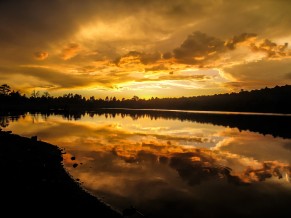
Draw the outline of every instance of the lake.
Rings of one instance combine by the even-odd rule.
[[[233,215],[240,217],[263,215],[291,214],[290,204],[291,200],[291,116],[286,115],[194,112],[180,111],[106,109],[90,113],[66,114],[59,113],[45,114],[32,114],[1,116],[0,123],[3,129],[13,131],[13,133],[29,137],[37,135],[39,139],[59,146],[65,149],[64,160],[64,165],[68,172],[88,191],[120,211],[133,206],[142,214],[148,217],[219,217]],[[138,214],[133,217],[144,217]]]

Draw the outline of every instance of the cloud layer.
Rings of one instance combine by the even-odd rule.
[[[247,1],[207,1],[190,0],[179,2],[171,0],[164,4],[163,0],[153,1],[121,1],[113,0],[105,1],[62,1],[54,0],[45,2],[20,0],[12,0],[0,3],[0,44],[1,48],[0,61],[2,68],[0,72],[1,80],[24,92],[28,92],[32,89],[43,86],[55,88],[47,90],[56,94],[78,91],[88,95],[108,95],[103,90],[112,94],[127,97],[131,96],[132,86],[137,83],[144,87],[151,83],[150,87],[144,91],[152,95],[166,95],[156,88],[170,83],[167,87],[175,96],[196,95],[204,91],[205,94],[225,92],[235,90],[237,85],[240,89],[257,88],[275,84],[263,76],[259,76],[264,69],[263,63],[269,66],[275,66],[281,69],[290,58],[290,49],[288,45],[291,39],[291,9],[289,1],[281,1],[269,0],[263,2],[259,0]],[[219,71],[215,77],[206,74],[202,76],[209,78],[208,83],[203,85],[196,81],[197,76],[207,72],[200,69],[211,69]],[[282,78],[288,78],[290,71],[279,72],[273,67],[269,74],[282,74]],[[193,88],[191,93],[188,89],[182,89],[180,85],[187,86],[190,82]],[[56,71],[61,78],[68,77],[68,81],[60,79],[53,79]],[[278,84],[288,83],[289,80],[277,79]],[[257,73],[246,67],[256,65]],[[242,69],[241,75],[231,69]],[[25,66],[35,66],[28,71]],[[47,75],[42,74],[45,68]],[[37,73],[35,65],[39,66]],[[251,86],[245,85],[251,82]],[[71,78],[76,79],[73,83]],[[16,85],[15,79],[19,80]]]

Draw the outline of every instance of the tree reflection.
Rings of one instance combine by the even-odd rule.
[[[88,115],[93,118],[95,116],[104,116],[107,118],[115,118],[117,115],[123,118],[128,117],[132,118],[132,120],[136,121],[139,119],[148,118],[152,120],[162,119],[169,120],[175,120],[201,123],[206,124],[210,124],[228,127],[233,128],[237,128],[241,131],[246,131],[246,130],[259,133],[264,135],[269,134],[274,137],[291,138],[291,116],[282,116],[260,115],[232,114],[221,114],[203,113],[187,112],[171,111],[147,110],[113,109],[100,109],[100,110],[88,112],[75,112],[55,111],[43,113],[38,113],[43,115],[47,118],[51,115],[60,115],[64,118],[68,120],[80,120],[83,116]],[[10,120],[15,118],[10,116]],[[9,121],[5,123],[9,126]]]

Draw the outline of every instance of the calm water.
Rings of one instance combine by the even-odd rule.
[[[82,185],[92,193],[119,210],[133,206],[149,217],[216,217],[230,215],[242,216],[290,214],[291,192],[290,178],[291,174],[291,116],[273,116],[185,113],[161,111],[149,111],[105,110],[97,113],[68,115],[34,115],[28,114],[21,116],[1,117],[1,125],[17,134],[30,137],[36,135],[39,139],[65,148],[64,163],[65,167],[74,178],[79,179]],[[76,161],[70,158],[76,156]],[[77,162],[77,167],[72,167]]]

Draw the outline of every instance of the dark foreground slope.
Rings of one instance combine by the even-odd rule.
[[[14,215],[29,215],[35,217],[46,217],[49,215],[57,216],[62,215],[74,217],[122,217],[110,207],[104,204],[81,188],[78,183],[71,178],[63,168],[62,161],[61,150],[56,146],[43,142],[38,141],[1,131],[0,132],[0,170],[1,174],[0,185],[0,196],[1,200],[0,207],[1,213],[6,214],[6,217],[14,217]]]

